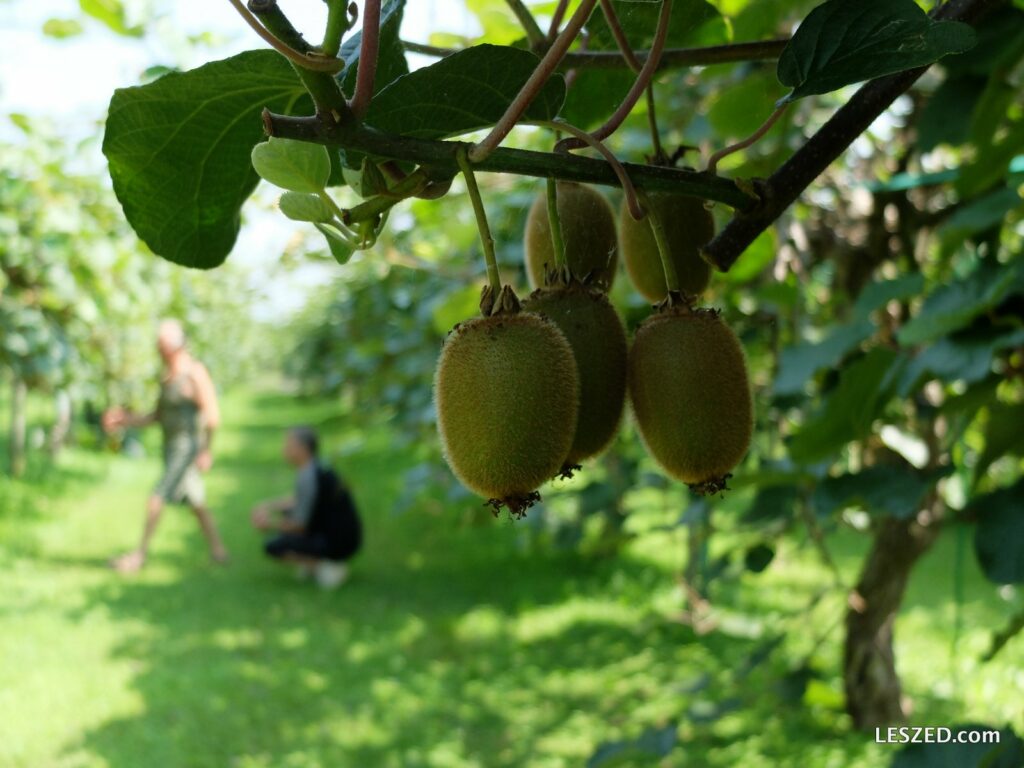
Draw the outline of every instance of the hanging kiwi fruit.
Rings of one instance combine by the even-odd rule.
[[[598,455],[608,447],[617,432],[625,402],[628,343],[620,318],[604,293],[584,285],[572,275],[534,292],[523,304],[524,310],[546,317],[560,328],[571,347],[578,370],[580,387],[579,414],[571,446],[561,471],[562,476],[569,476],[582,460]],[[546,377],[543,369],[537,372]]]
[[[744,457],[750,444],[753,428],[751,395],[745,357],[738,338],[714,309],[695,309],[684,303],[673,306],[668,302],[639,326],[630,354],[628,376],[629,394],[638,430],[648,451],[669,475],[688,484],[698,492],[713,493],[722,490],[731,471]]]
[[[587,284],[605,291],[610,290],[617,269],[618,251],[614,211],[604,196],[592,187],[572,182],[560,182],[556,184],[557,206],[565,252],[565,261],[574,275]],[[524,251],[527,274],[532,289],[545,285],[545,272],[556,266],[546,195],[542,192],[534,201],[527,218],[524,240]]]
[[[679,279],[679,289],[686,294],[696,295],[704,291],[710,280],[710,266],[700,257],[700,249],[714,236],[714,223],[712,215],[701,199],[685,195],[666,193],[650,193],[647,197],[647,204],[662,223],[669,251]],[[653,304],[666,298],[668,290],[659,251],[647,219],[635,220],[624,203],[620,213],[620,241],[622,257],[628,274],[637,290]]]
[[[496,513],[504,506],[518,518],[540,497],[536,489],[560,470],[572,446],[579,405],[579,379],[573,352],[565,336],[553,322],[537,314],[522,312],[510,289],[506,285],[491,314],[457,324],[446,339],[437,366],[434,387],[438,426],[445,458],[455,475],[466,487],[486,497]]]

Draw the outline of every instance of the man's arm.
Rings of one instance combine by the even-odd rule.
[[[192,375],[196,390],[196,402],[199,409],[205,434],[203,443],[197,461],[199,468],[204,471],[208,470],[212,465],[212,456],[211,451],[213,434],[220,425],[221,417],[216,391],[209,373],[203,364],[197,362]]]

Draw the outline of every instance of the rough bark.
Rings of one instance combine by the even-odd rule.
[[[900,607],[911,571],[918,560],[933,545],[940,527],[933,516],[924,521],[919,517],[907,520],[886,519],[878,527],[858,582],[850,597],[846,618],[846,638],[844,654],[844,681],[847,711],[858,729],[867,730],[903,721],[907,715],[893,648],[893,626]],[[929,511],[937,511],[933,502]]]
[[[10,471],[13,476],[19,476],[25,471],[26,420],[27,385],[21,377],[15,374],[12,384],[9,445],[9,451]]]

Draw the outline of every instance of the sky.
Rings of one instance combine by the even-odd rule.
[[[143,39],[120,37],[97,22],[86,20],[84,34],[62,40],[51,39],[40,31],[46,19],[81,18],[77,0],[0,0],[0,114],[19,113],[51,119],[59,133],[74,141],[93,138],[83,144],[81,163],[98,172],[105,172],[105,162],[100,151],[103,118],[113,89],[138,83],[140,74],[149,66],[175,64],[188,68],[265,45],[241,20],[227,0],[180,0],[154,3],[163,16],[148,28]],[[310,290],[322,284],[338,268],[321,264],[306,264],[283,279],[272,268],[299,226],[266,209],[277,193],[262,183],[256,194],[258,204],[245,207],[246,221],[230,260],[245,266],[253,285],[264,297],[253,309],[259,320],[282,319],[301,307]],[[479,34],[479,25],[460,0],[410,0],[403,18],[402,37],[425,43],[434,30],[470,35]],[[281,5],[298,28],[315,40],[323,29],[324,4],[313,0],[281,0]],[[212,34],[215,46],[189,46],[187,35]],[[11,141],[18,132],[7,120],[0,118],[0,141]],[[428,62],[423,57],[411,56],[409,65],[414,68]]]

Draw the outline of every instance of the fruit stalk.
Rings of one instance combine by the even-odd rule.
[[[381,0],[366,0],[364,5],[359,64],[354,92],[350,105],[352,112],[360,118],[365,114],[373,94],[377,66],[380,31]]]
[[[660,217],[653,206],[646,203],[647,219],[656,243],[664,272],[667,289],[670,295],[680,293],[680,286],[678,274],[671,254],[670,249]]]
[[[553,178],[548,178],[546,187],[547,208],[555,265],[559,269],[565,268],[566,264],[565,249],[557,203],[557,181]]]
[[[501,292],[501,280],[494,249],[494,241],[491,234],[481,194],[468,155],[468,151],[464,148],[457,155],[458,163],[464,176],[479,230],[486,265],[488,280],[493,296],[497,297]]]

